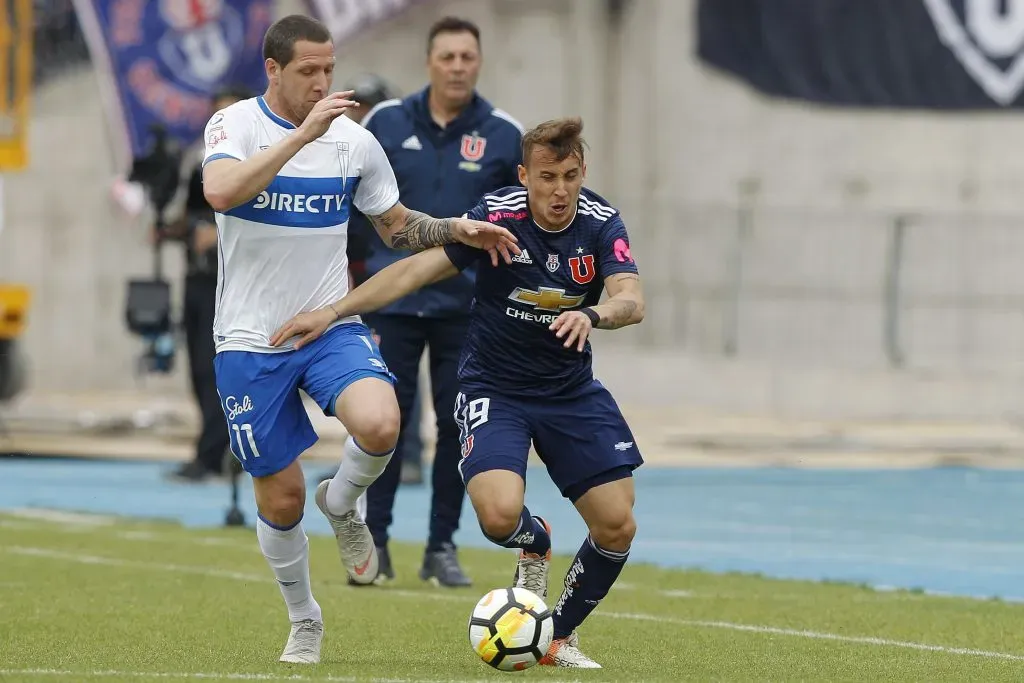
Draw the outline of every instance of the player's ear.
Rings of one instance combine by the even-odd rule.
[[[518,175],[519,181],[522,186],[527,187],[527,171],[524,165],[520,164],[518,167]]]
[[[278,75],[279,67],[278,63],[273,58],[267,58],[265,61],[265,70],[269,81],[274,81]]]
[[[587,170],[587,166],[585,162],[584,162],[581,167],[581,178],[584,179],[586,178]]]

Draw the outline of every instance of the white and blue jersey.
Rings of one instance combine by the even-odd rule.
[[[327,415],[333,414],[336,397],[350,384],[367,376],[393,381],[368,328],[356,316],[339,321],[315,342],[296,351],[290,341],[280,348],[271,347],[268,341],[277,329],[296,314],[322,308],[348,294],[347,232],[352,206],[369,215],[380,215],[399,202],[398,182],[384,152],[374,136],[346,117],[338,117],[324,135],[303,147],[282,169],[265,190],[246,203],[216,215],[219,238],[219,274],[214,332],[217,351],[215,362],[217,385],[230,431],[233,453],[252,476],[266,476],[283,470],[318,440],[298,391],[303,389]],[[294,133],[295,126],[272,112],[261,96],[234,104],[214,114],[205,129],[205,163],[222,158],[245,160]]]
[[[266,190],[248,202],[216,216],[220,242],[220,269],[215,326],[217,350],[281,351],[269,346],[269,337],[295,314],[320,308],[343,297],[348,292],[347,231],[352,204],[366,215],[379,215],[394,206],[400,198],[396,177],[380,144],[370,133],[343,115],[334,121],[326,134],[306,146],[287,163]],[[271,112],[262,97],[238,102],[216,113],[205,128],[206,163],[219,158],[246,159],[293,133],[295,126]]]

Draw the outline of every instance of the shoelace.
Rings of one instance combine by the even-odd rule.
[[[345,542],[351,546],[357,554],[362,554],[367,552],[368,548],[368,541],[363,531],[365,525],[357,517],[355,511],[353,511],[338,519],[338,530],[345,538]]]
[[[315,638],[321,631],[319,624],[312,620],[304,620],[295,624],[295,632],[293,636],[293,641],[296,649],[301,652],[306,653],[311,653],[315,651]]]
[[[543,559],[537,559],[525,558],[520,560],[520,584],[524,588],[539,595],[544,592],[546,575],[545,570],[545,563]]]

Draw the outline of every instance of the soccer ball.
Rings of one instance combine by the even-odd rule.
[[[522,587],[494,589],[483,596],[473,609],[468,629],[471,646],[484,662],[497,669],[504,671],[519,671],[535,666],[547,652],[553,638],[553,623],[551,613],[541,598],[534,593]]]

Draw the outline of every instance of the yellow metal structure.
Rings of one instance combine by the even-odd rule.
[[[0,172],[20,171],[29,164],[28,142],[33,78],[33,0],[0,0],[0,100]]]
[[[26,326],[31,297],[29,288],[18,285],[8,285],[0,284],[0,340],[14,340],[22,334]]]

